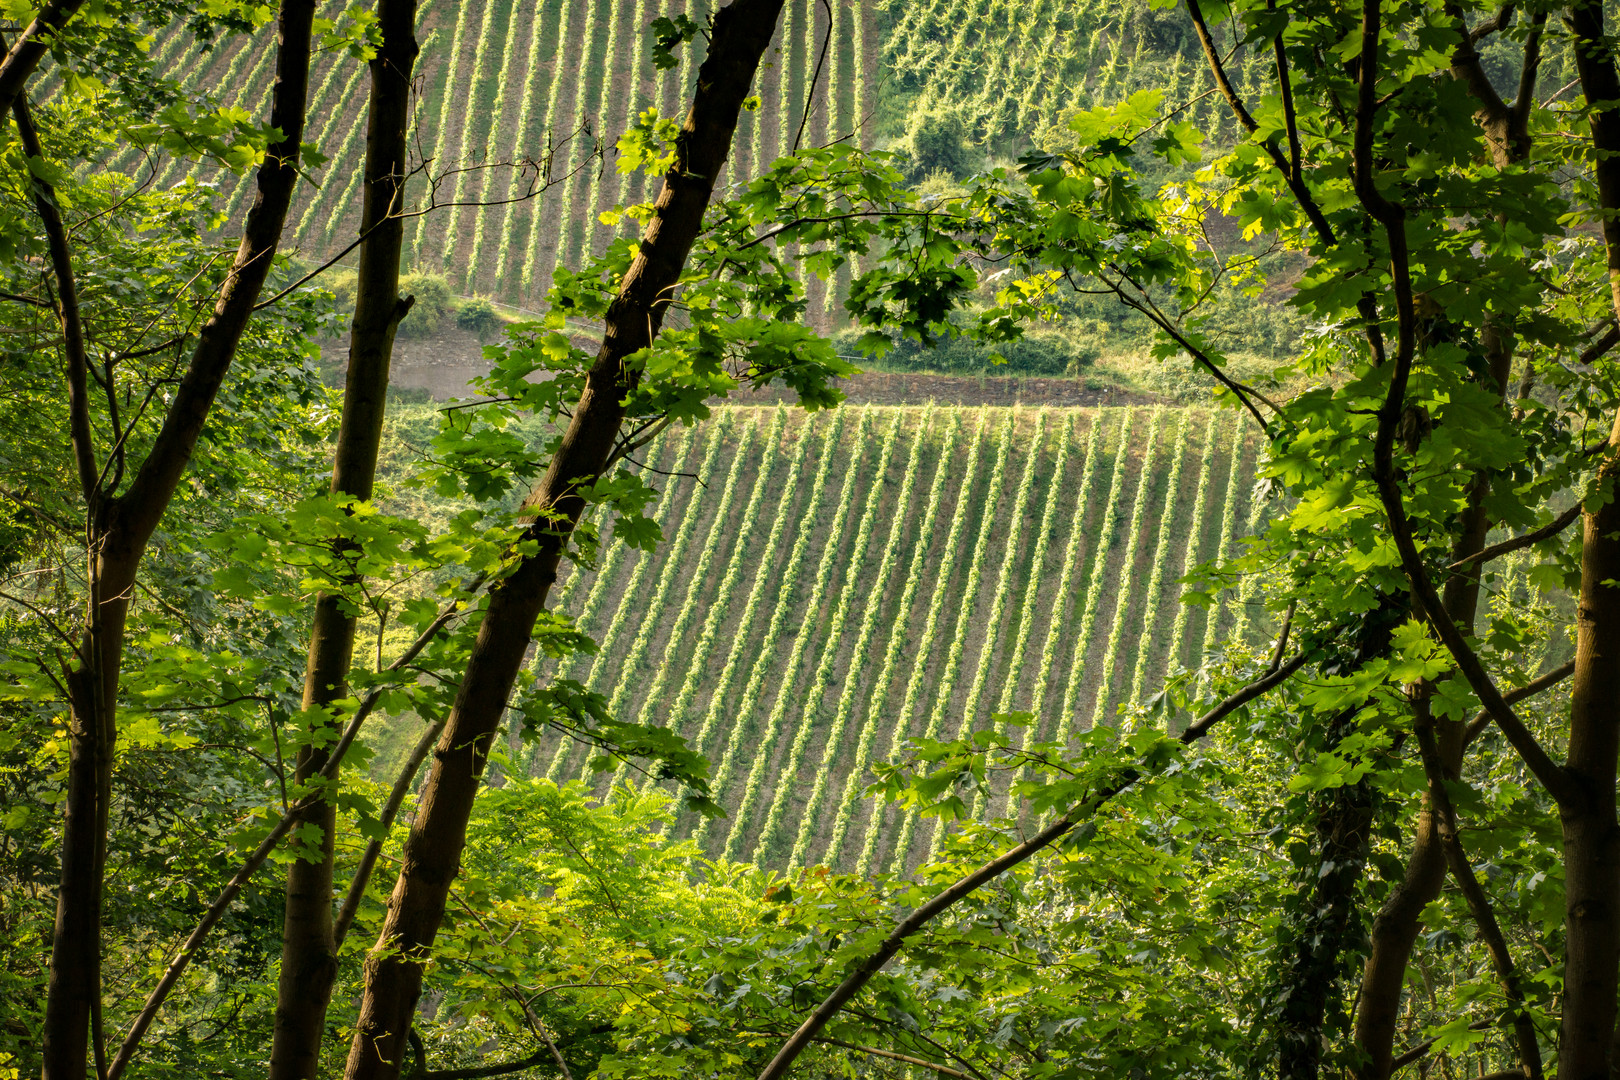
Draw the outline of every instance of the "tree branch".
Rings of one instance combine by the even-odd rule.
[[[1513,1024],[1521,1062],[1530,1080],[1542,1080],[1542,1065],[1535,1027],[1527,1009],[1508,945],[1458,836],[1455,810],[1446,787],[1447,782],[1431,723],[1419,723],[1416,730],[1422,763],[1428,779],[1429,792],[1447,865],[1458,884],[1489,953],[1504,994],[1513,1009]]]
[[[1511,704],[1530,698],[1555,685],[1571,675],[1574,669],[1574,661],[1572,660],[1557,668],[1550,670],[1524,686],[1504,694],[1504,700]],[[1463,743],[1465,749],[1481,734],[1491,721],[1490,711],[1482,708],[1471,721],[1464,732]]]
[[[384,835],[369,842],[363,854],[333,925],[333,952],[337,952],[353,922],[380,854],[383,843],[413,785],[420,768],[442,732],[445,723],[441,720],[426,727],[399,774],[379,817],[380,826]]]
[[[107,1072],[107,1080],[118,1080],[166,999],[213,928],[218,923],[247,882],[299,819],[299,812],[317,799],[315,795],[306,795],[285,812],[276,825],[247,858],[200,920],[149,995],[141,1011],[134,1020]],[[326,765],[313,780],[318,784],[335,776],[347,751],[352,745],[364,721],[375,708],[387,687],[377,687],[363,699],[331,752]],[[394,671],[404,668],[426,647],[476,593],[483,580],[482,574],[473,580],[463,597],[446,606],[439,615],[387,670]]]
[[[0,64],[0,115],[9,110],[20,96],[24,85],[58,34],[81,6],[83,0],[53,0],[42,6],[38,14],[7,52]]]
[[[930,921],[990,881],[1054,843],[1116,795],[1130,787],[1143,774],[1132,766],[1032,837],[966,875],[903,918],[870,955],[860,961],[787,1040],[760,1074],[757,1080],[781,1080],[804,1049],[818,1038],[822,1029],[904,946],[907,939],[920,931]],[[1304,652],[1222,701],[1181,733],[1178,740],[1186,746],[1206,734],[1216,723],[1285,680],[1304,664],[1307,656]]]
[[[1461,571],[1474,563],[1482,563],[1535,544],[1556,535],[1581,517],[1582,505],[1577,502],[1546,525],[1487,547],[1474,554],[1454,562],[1446,567],[1447,572]]]
[[[57,283],[57,301],[54,307],[61,326],[67,369],[70,437],[82,494],[89,514],[95,517],[101,488],[100,470],[96,462],[89,408],[88,377],[90,369],[71,254],[54,187],[41,175],[35,172],[30,176],[35,206],[46,235],[52,271]],[[24,152],[43,167],[44,156],[25,96],[18,93],[11,104]]]
[[[814,102],[814,97],[835,28],[835,20],[828,0],[821,0],[827,15],[828,27],[813,75],[811,83],[807,91],[805,106],[803,110],[799,127],[794,140],[791,152],[796,154],[800,146]]]

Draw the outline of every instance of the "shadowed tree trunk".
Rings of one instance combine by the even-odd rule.
[[[1439,897],[1446,878],[1447,863],[1434,792],[1425,794],[1417,816],[1412,847],[1402,879],[1394,885],[1375,919],[1358,997],[1354,1040],[1366,1057],[1357,1074],[1364,1080],[1383,1080],[1390,1075],[1408,964],[1422,927],[1421,916],[1427,905]],[[1493,161],[1503,169],[1522,159],[1529,151],[1527,124],[1539,63],[1540,26],[1546,15],[1536,16],[1523,51],[1524,77],[1513,105],[1505,103],[1486,75],[1460,10],[1451,10],[1458,19],[1458,43],[1452,54],[1451,75],[1467,87],[1477,106],[1475,114]],[[1456,526],[1451,553],[1452,564],[1474,557],[1484,549],[1491,523],[1485,508],[1491,478],[1482,472],[1475,476]],[[1433,725],[1441,773],[1454,780],[1461,774],[1465,743],[1465,722],[1431,715],[1426,705],[1434,688],[1425,686],[1418,691],[1416,723]],[[1447,614],[1466,633],[1472,633],[1477,613],[1480,573],[1476,566],[1450,576],[1442,593]],[[1515,342],[1511,333],[1488,324],[1481,343],[1487,358],[1485,377],[1505,408]]]
[[[739,113],[760,61],[773,35],[783,0],[735,0],[714,14],[707,55],[699,70],[693,99],[641,244],[606,315],[603,341],[568,427],[546,473],[524,504],[536,518],[525,536],[538,547],[490,592],[489,602],[405,842],[400,871],[378,943],[366,960],[365,991],[347,1065],[347,1080],[381,1080],[398,1076],[421,987],[422,971],[442,920],[451,884],[458,871],[470,813],[497,729],[569,536],[585,505],[578,486],[597,476],[609,462],[625,416],[624,401],[639,377],[624,361],[656,338],[731,146]]]
[[[402,214],[410,116],[412,70],[419,49],[415,37],[416,0],[380,0],[376,10],[382,41],[370,64],[370,91],[358,275],[343,410],[334,459],[331,493],[368,501],[372,496],[384,416],[392,350],[397,327],[411,303],[398,295],[403,231]],[[295,860],[288,869],[281,963],[269,1080],[312,1080],[318,1073],[325,1019],[338,966],[332,911],[335,807],[331,799],[319,798],[299,813],[298,829],[319,829],[319,858]],[[347,675],[353,656],[356,622],[338,595],[323,593],[316,598],[302,706],[329,729],[336,723],[332,705],[348,696]],[[316,737],[299,750],[294,780],[300,789],[325,768],[334,737]]]
[[[237,253],[151,448],[125,493],[113,496],[101,488],[99,478],[87,492],[86,539],[89,585],[85,625],[69,681],[69,760],[61,844],[61,865],[44,1022],[43,1075],[46,1080],[80,1080],[86,1073],[90,1024],[99,1010],[100,920],[112,762],[116,743],[116,704],[124,631],[132,591],[144,551],[179,483],[271,267],[297,180],[305,115],[314,0],[285,0],[279,14],[277,68],[269,121],[284,137],[270,146],[256,177],[257,191]],[[81,466],[95,457],[88,425],[74,425],[73,440]]]
[[[1560,1058],[1560,1080],[1606,1080],[1612,1075],[1616,1017],[1617,967],[1620,963],[1620,825],[1616,816],[1617,755],[1620,751],[1620,584],[1620,500],[1615,489],[1620,478],[1620,419],[1617,415],[1600,473],[1609,486],[1603,505],[1585,514],[1566,771],[1574,782],[1576,795],[1560,804],[1565,863],[1566,955]],[[1588,114],[1613,307],[1620,316],[1620,105],[1620,86],[1612,45],[1604,38],[1603,9],[1598,0],[1580,0],[1572,6],[1570,20],[1577,70],[1587,102],[1597,106]]]

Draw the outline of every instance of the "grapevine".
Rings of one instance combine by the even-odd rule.
[[[729,860],[740,841],[761,792],[766,767],[769,763],[789,707],[799,667],[813,637],[828,592],[841,565],[839,554],[857,487],[854,481],[865,453],[871,410],[862,408],[854,437],[839,500],[830,520],[830,534],[823,550],[805,610],[777,688],[776,698],[764,724],[742,792],[742,798],[724,849]],[[747,692],[738,711],[732,742],[748,717],[758,707],[773,653],[762,649],[749,689],[755,691],[751,701]],[[778,603],[778,614],[786,614],[794,607],[792,596],[785,596]]]
[[[858,740],[854,759],[845,779],[846,789],[835,819],[827,853],[828,861],[837,861],[860,793],[859,783],[866,771],[877,735],[877,722],[882,713],[881,705],[887,700],[888,688],[900,664],[907,639],[903,623],[897,621],[891,632],[882,667],[868,699],[867,716]],[[930,551],[927,539],[933,532],[961,427],[961,410],[951,410],[951,420],[945,433],[922,521],[919,526],[901,597],[896,608],[896,620],[904,620],[910,611],[923,578]],[[914,450],[913,469],[921,453]]]
[[[715,773],[712,788],[719,790],[727,784],[743,739],[753,735],[751,719],[779,639],[788,621],[813,532],[804,528],[795,539],[781,582],[772,598],[775,605],[769,625],[759,646],[753,651],[754,665],[739,704],[732,712],[732,729]],[[710,734],[724,705],[725,697],[746,654],[746,636],[739,631],[731,656],[714,692],[696,742],[699,752],[705,752]],[[820,462],[813,480],[805,520],[819,520],[836,447],[842,435],[845,411],[838,410],[823,444]],[[743,618],[749,619],[768,575],[769,564],[764,564]],[[707,836],[708,820],[699,825],[692,838],[701,848]],[[807,429],[800,438],[807,441],[812,435]],[[861,427],[867,417],[862,413]]]
[[[969,511],[972,490],[985,437],[988,409],[981,409],[964,471],[964,481],[959,487],[950,530],[939,563],[941,570],[929,605],[912,672],[901,708],[892,727],[890,761],[898,760],[922,693],[929,657],[933,650],[939,619],[948,589],[950,569],[956,564],[956,555]],[[875,806],[869,811],[867,829],[857,872],[864,875],[872,866],[879,833]],[[886,703],[886,699],[874,695],[870,708],[876,712]],[[919,545],[926,544],[926,537],[919,537]],[[947,463],[943,459],[939,468],[944,471]]]
[[[1103,653],[1103,665],[1088,727],[1095,727],[1106,719],[1106,711],[1113,692],[1116,661],[1123,630],[1128,621],[1129,602],[1133,591],[1135,560],[1140,543],[1143,519],[1153,477],[1153,466],[1164,415],[1162,408],[1156,410],[1146,446],[1143,452],[1137,489],[1129,525],[1114,619]]]
[[[995,458],[988,482],[986,503],[982,509],[973,548],[967,565],[964,594],[958,607],[944,672],[935,688],[934,704],[924,736],[925,740],[938,738],[950,706],[966,650],[966,636],[976,608],[980,587],[985,577],[984,566],[991,531],[995,522],[995,510],[1000,503],[1015,414],[1010,411],[998,434]],[[893,855],[892,867],[902,872],[918,819],[915,814],[906,816]]]
[[[1120,442],[1112,462],[1111,482],[1103,522],[1097,535],[1098,545],[1092,555],[1084,589],[1085,600],[1078,635],[1073,647],[1069,679],[1065,690],[1054,741],[1061,745],[1066,743],[1071,730],[1076,698],[1082,685],[1081,670],[1085,664],[1101,598],[1101,581],[1115,536],[1134,412],[1128,410],[1122,420],[1119,433]]]
[[[1153,553],[1153,566],[1147,588],[1147,602],[1142,621],[1128,704],[1133,710],[1139,702],[1148,669],[1151,665],[1151,656],[1164,580],[1164,569],[1168,559],[1172,527],[1176,520],[1175,511],[1180,489],[1180,478],[1189,455],[1185,450],[1186,416],[1178,416],[1171,445],[1184,447],[1183,451],[1174,454],[1161,510],[1162,515]]]
[[[846,560],[845,578],[825,634],[821,639],[822,657],[811,682],[811,690],[803,697],[804,709],[785,764],[779,772],[776,795],[770,806],[756,849],[769,857],[774,849],[811,734],[816,728],[821,703],[830,695],[833,673],[848,616],[859,594],[872,595],[861,574],[868,557],[874,525],[881,504],[883,491],[904,416],[904,411],[897,409],[882,442],[852,546]],[[809,646],[812,635],[801,632],[796,648]],[[856,661],[852,658],[848,680],[854,682]],[[829,729],[826,746],[837,746]],[[778,709],[783,706],[786,694],[778,697]],[[852,463],[851,480],[856,475]]]

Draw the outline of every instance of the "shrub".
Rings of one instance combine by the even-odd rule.
[[[1016,340],[992,346],[961,338],[939,340],[930,347],[909,339],[895,340],[892,350],[879,359],[881,367],[903,371],[935,371],[949,374],[1054,376],[1079,374],[1089,369],[1101,352],[1090,339],[1053,330],[1038,329]],[[859,332],[846,331],[834,337],[834,345],[841,354],[854,355],[858,350]],[[1006,362],[997,364],[992,354],[999,354]]]
[[[411,273],[401,277],[399,287],[401,294],[415,297],[410,311],[400,324],[399,335],[409,338],[428,337],[437,331],[444,318],[452,309],[452,296],[446,279],[441,274]]]
[[[488,298],[476,297],[462,303],[456,314],[456,325],[461,329],[476,334],[482,343],[501,326],[501,320]]]
[[[977,155],[968,147],[966,126],[961,116],[953,110],[935,109],[916,113],[908,125],[905,144],[917,175],[922,177],[940,170],[958,179],[976,171]]]

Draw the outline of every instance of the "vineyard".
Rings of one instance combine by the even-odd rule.
[[[508,0],[424,0],[420,3],[417,125],[413,148],[434,183],[417,182],[417,206],[437,206],[407,226],[406,261],[418,272],[443,272],[455,291],[533,307],[542,300],[556,265],[575,267],[608,243],[614,229],[598,220],[604,210],[650,197],[643,177],[621,175],[614,166],[616,138],[647,108],[679,114],[702,55],[686,49],[679,67],[656,73],[651,62],[647,28],[655,17],[681,12],[700,19],[711,5],[702,0],[686,5],[658,0],[542,0],[534,5]],[[870,14],[855,0],[826,5],[807,0],[788,0],[773,56],[756,87],[761,107],[743,116],[727,182],[748,176],[800,142],[812,146],[850,135],[872,108],[867,74],[876,53]],[[312,259],[341,250],[357,233],[368,80],[365,65],[340,50],[324,51],[311,77],[310,112],[328,119],[307,135],[331,161],[302,192],[289,218],[290,247]],[[156,65],[196,99],[231,86],[214,104],[254,112],[272,78],[273,34],[233,38],[222,48],[202,47],[178,23],[159,34],[151,49]],[[189,176],[221,187],[221,205],[234,219],[244,212],[250,184],[217,168],[169,160],[156,164],[156,182],[165,188]],[[145,177],[149,164],[131,151],[112,166]],[[805,120],[806,95],[825,40],[823,72]],[[813,277],[808,283],[813,305],[827,306],[825,291]],[[542,181],[523,162],[540,162],[550,182]],[[345,6],[332,0],[322,14],[336,19]]]
[[[655,17],[682,12],[701,19],[707,0],[543,0],[531,5],[508,0],[421,0],[414,158],[429,163],[413,189],[416,208],[435,207],[407,227],[406,260],[412,270],[445,273],[454,292],[539,307],[556,266],[576,267],[606,246],[616,227],[601,223],[601,212],[651,196],[645,178],[616,170],[616,139],[645,108],[678,115],[689,92],[703,39],[672,70],[654,71],[647,28]],[[895,142],[911,112],[950,108],[965,118],[972,138],[992,145],[1035,136],[1070,108],[1116,98],[1144,85],[1162,86],[1173,100],[1202,93],[1203,67],[1184,60],[1181,40],[1162,42],[1141,25],[1147,8],[1134,0],[1087,6],[1072,0],[930,0],[924,3],[788,0],[772,52],[756,85],[760,107],[743,115],[725,184],[744,180],[792,148],[854,137],[868,146]],[[311,77],[310,114],[327,118],[307,136],[331,161],[303,187],[289,219],[289,247],[309,259],[328,256],[351,242],[358,227],[368,81],[365,64],[337,49],[323,52]],[[219,47],[200,45],[177,23],[156,35],[151,55],[191,99],[255,115],[270,84],[273,35],[235,36]],[[167,158],[152,164],[130,149],[112,166],[169,187],[189,177],[219,187],[221,206],[235,220],[245,211],[250,183],[220,169]],[[812,317],[832,315],[837,288],[805,276]],[[1213,98],[1203,98],[1194,116],[1216,123],[1222,116]],[[344,6],[332,0],[324,14],[336,19]],[[543,162],[545,182],[523,163]]]
[[[1257,442],[1231,414],[1181,409],[940,408],[850,407],[811,418],[780,408],[725,408],[703,427],[668,437],[650,463],[673,476],[656,514],[667,541],[650,557],[613,545],[596,573],[576,573],[563,583],[558,601],[602,647],[559,671],[547,660],[538,673],[574,677],[605,696],[618,718],[670,725],[709,757],[728,819],[679,822],[712,853],[779,866],[823,863],[860,870],[914,865],[939,843],[930,822],[899,820],[861,796],[872,765],[888,759],[907,737],[947,738],[992,724],[993,714],[1025,709],[1040,718],[1034,737],[1053,739],[1106,722],[1155,691],[1160,676],[1249,628],[1247,595],[1229,595],[1213,614],[1177,602],[1180,576],[1233,545],[1254,523],[1250,491]],[[558,780],[585,776],[585,749],[552,739],[529,748],[528,770]]]

